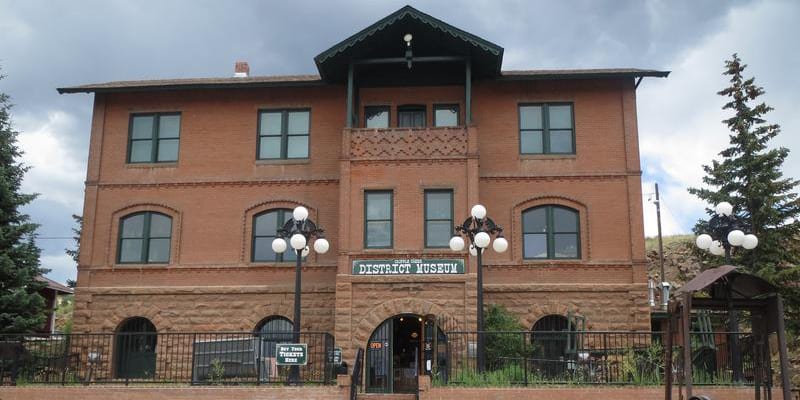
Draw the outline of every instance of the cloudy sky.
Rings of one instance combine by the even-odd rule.
[[[230,76],[235,60],[248,60],[253,75],[316,73],[312,57],[333,44],[405,5],[405,1],[188,1],[169,0],[147,1],[22,1],[0,0],[0,65],[7,78],[0,81],[0,90],[10,95],[14,103],[13,116],[25,154],[24,162],[33,167],[24,181],[24,191],[42,194],[26,211],[41,225],[42,266],[52,269],[50,277],[62,281],[75,276],[75,266],[62,249],[72,245],[71,236],[72,214],[81,214],[92,100],[91,94],[57,95],[55,87],[116,80]],[[655,211],[648,199],[655,181],[660,183],[663,200],[663,222],[665,234],[688,232],[705,207],[685,191],[687,187],[700,185],[701,165],[708,162],[727,144],[727,132],[721,123],[723,99],[715,94],[728,83],[722,75],[723,60],[738,52],[767,93],[764,99],[775,108],[769,119],[782,125],[783,133],[774,144],[799,149],[800,113],[793,112],[800,100],[800,79],[795,75],[800,61],[796,38],[800,37],[800,1],[523,1],[482,0],[478,1],[409,1],[416,8],[505,47],[504,69],[636,67],[672,70],[669,79],[645,79],[638,91],[639,121],[647,235],[655,235]],[[784,169],[786,175],[800,178],[800,150],[790,155]]]

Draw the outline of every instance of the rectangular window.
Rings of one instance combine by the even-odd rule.
[[[575,154],[573,103],[543,103],[541,104],[527,104],[519,106],[520,148],[521,154]]]
[[[259,112],[257,153],[259,159],[297,159],[308,158],[309,150],[310,110],[265,110]]]
[[[393,193],[390,191],[367,191],[365,193],[364,210],[365,214],[364,243],[364,248],[391,248],[393,239]]]
[[[390,106],[367,106],[365,109],[365,121],[364,126],[367,128],[380,129],[385,128],[389,128],[390,124]]]
[[[449,241],[453,234],[453,190],[425,190],[425,200],[424,222],[425,230],[424,235],[426,248],[445,248],[449,246]]]
[[[455,127],[459,125],[459,104],[453,104],[451,105],[435,105],[433,108],[434,112],[433,116],[434,120],[433,122],[435,127]]]
[[[424,105],[409,105],[407,106],[402,106],[398,107],[398,127],[405,128],[424,128],[426,125],[426,109]]]
[[[180,129],[180,113],[150,113],[146,114],[132,114],[130,118],[129,132],[128,163],[149,163],[174,162],[178,160]]]

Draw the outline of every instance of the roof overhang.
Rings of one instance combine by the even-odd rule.
[[[757,276],[751,274],[739,272],[735,266],[729,265],[725,265],[704,271],[688,282],[676,292],[693,294],[702,291],[708,291],[711,297],[723,299],[727,297],[727,291],[713,290],[717,287],[723,287],[730,290],[731,297],[735,299],[751,299],[760,297],[771,294],[777,293],[777,288],[766,280]]]
[[[315,75],[292,75],[290,76],[263,76],[240,78],[236,77],[220,78],[202,78],[124,81],[118,81],[57,88],[58,94],[73,93],[95,93],[118,92],[156,91],[175,90],[222,89],[277,87],[303,87],[324,85],[319,76]]]
[[[346,80],[349,65],[358,61],[397,58],[404,57],[407,46],[403,35],[410,33],[413,37],[411,44],[413,58],[421,57],[441,57],[462,58],[470,61],[473,77],[495,77],[500,75],[502,66],[503,48],[493,43],[441,21],[410,6],[406,6],[317,55],[314,59],[322,79],[327,82],[342,82]]]
[[[602,79],[625,78],[634,78],[655,77],[664,78],[668,77],[671,71],[654,70],[650,69],[624,68],[610,68],[606,69],[582,69],[560,70],[517,70],[503,71],[498,80],[512,81],[525,80],[547,80],[570,79]]]

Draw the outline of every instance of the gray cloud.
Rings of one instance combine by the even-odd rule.
[[[406,4],[400,1],[295,1],[291,2],[180,0],[55,2],[42,0],[13,1],[0,0],[0,64],[8,77],[0,82],[0,89],[13,97],[16,125],[23,133],[28,161],[37,169],[26,178],[26,190],[42,192],[42,198],[27,209],[48,235],[63,236],[70,234],[72,212],[80,214],[91,112],[91,97],[86,95],[58,96],[55,87],[115,80],[218,76],[230,76],[234,60],[248,60],[255,75],[315,73],[312,56]],[[769,94],[768,101],[777,108],[774,119],[785,126],[780,143],[791,147],[800,122],[791,112],[798,99],[798,87],[785,84],[797,62],[784,54],[790,38],[800,36],[797,26],[774,12],[799,15],[797,2],[613,1],[569,1],[480,0],[476,1],[412,1],[412,6],[505,47],[505,69],[616,67],[621,66],[674,69],[671,79],[644,82],[639,98],[645,181],[663,181],[667,197],[685,204],[685,185],[693,184],[702,163],[707,163],[724,141],[716,92],[723,58],[739,50]],[[667,141],[690,143],[701,129],[711,134],[696,144],[712,143],[709,148],[679,159],[665,153],[673,149],[652,150],[647,143]],[[44,244],[47,266],[58,270],[54,277],[60,281],[71,275],[69,261],[61,257],[64,244]],[[672,230],[685,231],[700,211],[698,203],[686,208],[674,204]],[[786,173],[797,177],[800,162],[794,154]]]

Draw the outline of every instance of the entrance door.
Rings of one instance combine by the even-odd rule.
[[[418,385],[418,375],[423,374],[431,374],[434,369],[442,371],[444,364],[438,365],[434,363],[446,363],[446,357],[444,353],[438,354],[438,361],[434,359],[434,343],[446,345],[446,335],[438,328],[438,341],[433,338],[434,324],[432,319],[425,321],[421,316],[412,314],[404,314],[387,319],[377,327],[370,337],[367,346],[365,374],[366,382],[366,391],[370,393],[416,393]]]
[[[393,393],[415,393],[418,386],[418,376],[421,364],[421,344],[423,335],[422,324],[422,318],[412,315],[407,315],[394,318],[393,341],[394,346],[392,354],[393,374]]]

